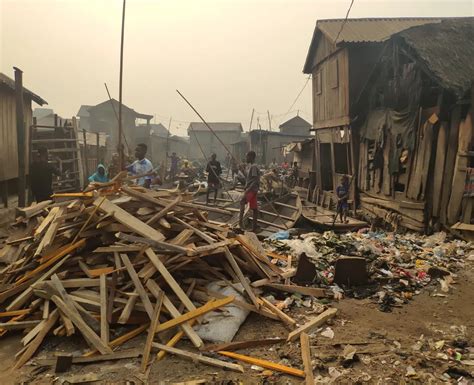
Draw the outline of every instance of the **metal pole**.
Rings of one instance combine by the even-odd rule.
[[[22,72],[18,67],[13,67],[15,72],[15,82],[16,104],[16,116],[18,159],[18,207],[24,207],[26,202],[26,194],[25,196],[26,184],[26,137],[24,115],[23,84],[22,86]]]
[[[267,112],[269,124],[269,131],[272,131],[271,123],[271,119],[270,114],[268,109]]]
[[[123,68],[123,56],[124,38],[125,16],[126,4],[126,0],[123,0],[122,22],[121,37],[120,59],[119,82],[119,133],[118,142],[119,160],[119,164],[120,170],[123,170],[124,164],[124,157],[122,143],[122,90]]]

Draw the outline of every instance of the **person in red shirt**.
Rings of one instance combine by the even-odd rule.
[[[245,191],[240,203],[239,225],[240,229],[244,229],[243,222],[243,218],[246,204],[249,204],[249,208],[253,211],[253,217],[252,232],[258,232],[258,210],[257,197],[260,184],[260,171],[257,165],[254,164],[256,157],[256,153],[253,151],[249,151],[246,156],[246,161],[248,164],[248,169],[246,173],[245,187]]]

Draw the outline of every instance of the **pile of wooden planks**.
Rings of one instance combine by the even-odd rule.
[[[83,356],[70,358],[69,362],[86,362],[93,357],[112,359],[136,353],[115,352],[121,345],[143,333],[148,335],[142,353],[142,371],[147,370],[153,350],[158,351],[157,359],[162,359],[167,352],[207,364],[242,372],[242,366],[173,347],[185,335],[197,349],[204,349],[204,343],[192,326],[200,321],[200,317],[211,311],[225,311],[226,305],[238,306],[272,319],[282,321],[289,331],[289,340],[295,339],[308,329],[303,326],[297,329],[295,320],[261,296],[262,288],[319,297],[326,296],[323,289],[295,286],[289,281],[296,269],[277,267],[275,255],[268,256],[254,234],[236,235],[228,228],[208,220],[208,212],[222,209],[191,203],[182,195],[165,191],[155,191],[125,185],[115,187],[102,195],[98,192],[59,194],[50,201],[19,210],[15,226],[17,232],[7,240],[0,252],[8,249],[9,263],[0,270],[0,337],[13,330],[22,330],[24,348],[17,354],[16,369],[32,358],[48,335],[66,336],[81,335],[88,347]],[[239,289],[246,301],[208,291],[207,284],[216,280]],[[175,328],[174,335],[166,344],[155,342],[155,335]],[[304,378],[304,371],[280,366],[278,370]],[[248,362],[253,358],[221,351],[222,355]],[[258,365],[274,368],[274,364],[259,361]]]

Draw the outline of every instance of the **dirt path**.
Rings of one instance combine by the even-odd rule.
[[[333,340],[322,336],[320,332],[311,334],[311,343],[315,376],[325,383],[331,378],[335,384],[398,384],[402,383],[423,384],[455,383],[454,379],[443,377],[443,373],[451,366],[474,374],[474,366],[468,366],[446,360],[444,356],[448,351],[448,345],[457,337],[467,342],[469,346],[473,346],[474,314],[474,267],[472,262],[458,278],[450,293],[445,297],[431,296],[439,291],[439,285],[427,287],[407,305],[395,309],[390,313],[383,313],[369,300],[345,299],[333,305],[341,311],[330,326],[334,333]],[[292,377],[278,374],[268,377],[244,364],[245,374],[234,373],[168,356],[163,360],[152,365],[149,380],[150,384],[169,383],[206,379],[208,383],[231,384],[302,384],[302,380]],[[14,361],[14,354],[20,349],[19,336],[15,335],[0,340],[0,384],[8,384],[26,380],[33,384],[51,384],[55,374],[50,369],[37,375],[30,375],[34,367],[28,366],[13,374],[7,370]],[[72,371],[60,377],[65,378],[73,374],[93,373],[113,384],[125,383],[125,379],[139,383],[139,358],[85,366],[75,365]],[[300,368],[302,364],[298,342],[242,351],[242,353]],[[251,315],[240,329],[235,339],[240,340],[269,337],[284,337],[288,334],[282,324]],[[352,344],[356,349],[357,362],[344,362],[341,357],[345,344]],[[64,346],[57,340],[45,347],[50,351],[75,349],[78,354],[77,346]],[[301,323],[308,319],[303,309],[295,309],[291,314]],[[143,346],[144,337],[127,344],[124,348]],[[178,347],[191,350],[189,343],[183,342]],[[39,355],[47,355],[43,348]],[[440,347],[440,341],[445,341],[445,346]],[[439,351],[434,345],[438,341]]]

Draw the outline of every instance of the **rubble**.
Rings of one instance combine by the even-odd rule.
[[[57,366],[57,371],[66,372],[72,363],[89,363],[141,356],[141,371],[146,377],[153,355],[159,361],[168,353],[206,364],[243,372],[240,361],[299,377],[305,377],[305,371],[290,366],[219,349],[211,358],[207,354],[175,348],[176,343],[186,336],[195,348],[203,350],[207,341],[229,343],[249,312],[283,323],[289,332],[288,339],[292,340],[309,327],[305,325],[301,329],[272,296],[264,297],[264,291],[325,297],[325,290],[292,284],[290,279],[296,270],[290,266],[276,266],[271,259],[286,260],[276,252],[270,257],[253,234],[235,235],[230,227],[208,220],[208,211],[226,212],[222,208],[204,206],[190,202],[188,195],[167,191],[155,191],[114,182],[97,191],[54,195],[54,200],[19,211],[12,234],[6,240],[1,255],[8,255],[8,264],[0,270],[0,337],[13,330],[23,330],[25,334],[14,368],[18,369],[28,362],[51,335],[66,337],[83,336],[70,340],[81,354],[40,357],[38,363]],[[121,350],[122,344],[142,334],[146,336],[145,344],[138,350]],[[336,313],[337,309],[330,309],[314,319],[319,326]],[[216,327],[223,321],[233,324],[231,334],[226,336],[228,327],[216,334]],[[311,302],[301,300],[304,306],[311,306]],[[160,343],[155,341],[155,335],[160,335]],[[173,334],[164,333],[174,329]]]
[[[393,306],[399,306],[409,301],[430,283],[439,283],[439,286],[432,286],[433,295],[441,295],[450,291],[455,281],[457,271],[462,269],[468,256],[474,249],[471,243],[456,239],[448,239],[446,233],[440,232],[427,237],[409,233],[405,234],[389,233],[381,231],[374,232],[362,230],[339,235],[330,231],[322,233],[306,233],[297,238],[285,240],[267,240],[267,245],[271,250],[296,257],[303,255],[304,273],[306,282],[309,275],[313,276],[312,283],[332,290],[335,298],[339,299],[341,292],[350,297],[361,298],[370,297],[379,304],[382,311],[390,311]],[[314,268],[310,269],[307,261],[313,264]],[[297,277],[304,274],[297,272]]]

